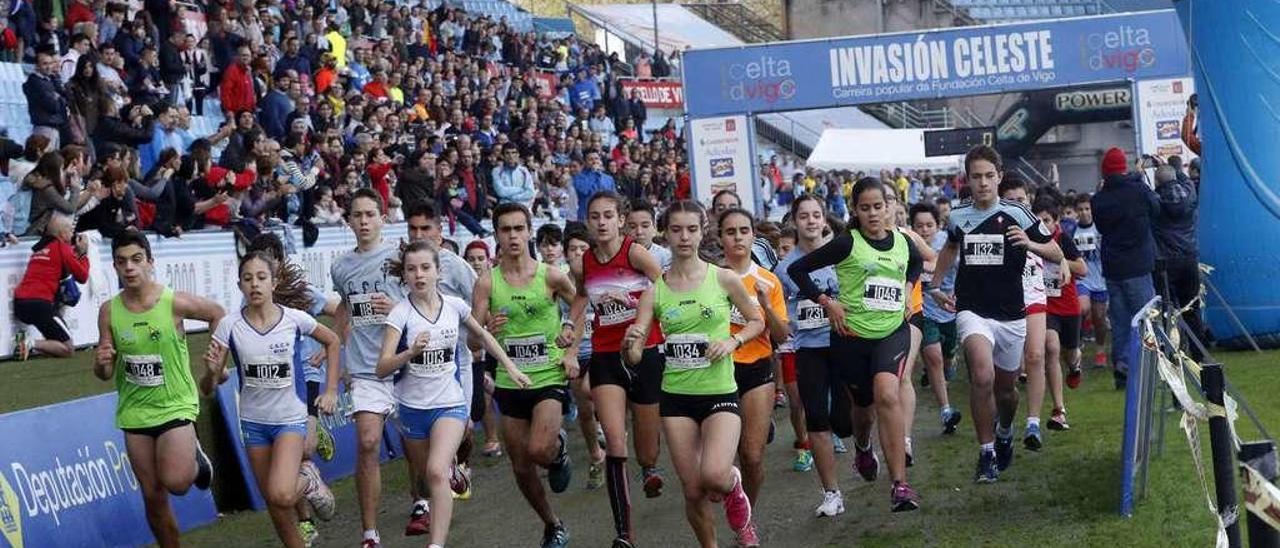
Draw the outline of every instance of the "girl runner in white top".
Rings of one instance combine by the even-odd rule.
[[[270,516],[279,538],[285,546],[300,547],[304,545],[297,526],[295,508],[299,495],[305,496],[323,520],[331,517],[334,509],[333,495],[323,483],[313,467],[301,467],[307,424],[307,405],[301,339],[309,335],[325,346],[330,370],[339,368],[340,344],[337,335],[305,312],[276,304],[273,299],[278,265],[264,252],[251,252],[239,262],[239,286],[247,304],[240,310],[227,315],[214,332],[206,354],[206,371],[200,385],[206,396],[227,379],[226,359],[229,354],[236,365],[240,387],[240,414],[242,435],[259,489],[267,503]],[[332,413],[336,402],[332,394],[326,392],[316,403],[324,413]]]
[[[458,335],[462,326],[481,338],[486,350],[503,366],[514,381],[522,387],[530,385],[529,378],[517,368],[491,334],[480,326],[473,317],[468,303],[459,298],[441,295],[438,288],[439,260],[437,251],[428,242],[412,242],[401,251],[397,275],[407,286],[408,299],[397,304],[388,315],[376,372],[380,378],[394,373],[396,396],[407,452],[412,455],[410,461],[425,466],[418,475],[430,484],[419,489],[431,495],[430,547],[445,546],[451,517],[453,494],[450,484],[453,462],[469,417],[456,350],[463,342]]]

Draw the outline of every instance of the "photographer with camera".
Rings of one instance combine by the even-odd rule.
[[[13,311],[16,318],[24,324],[36,327],[44,339],[32,341],[28,339],[24,328],[18,325],[15,331],[15,353],[19,360],[25,361],[33,350],[46,355],[62,358],[71,356],[75,350],[70,331],[60,315],[62,306],[74,306],[79,300],[78,283],[86,283],[89,275],[89,240],[85,234],[75,235],[71,219],[67,214],[54,214],[46,226],[42,238],[36,242],[23,277],[14,292]]]

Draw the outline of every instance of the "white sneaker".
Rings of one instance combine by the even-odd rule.
[[[334,496],[330,489],[324,482],[319,471],[313,462],[308,460],[303,462],[300,468],[300,473],[305,483],[303,496],[311,505],[320,519],[324,521],[330,521],[334,516],[336,508]]]
[[[844,507],[842,494],[839,490],[831,491],[824,491],[823,501],[815,510],[815,517],[834,517],[844,512]]]

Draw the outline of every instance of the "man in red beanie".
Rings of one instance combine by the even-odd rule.
[[[1126,157],[1121,149],[1113,147],[1105,152],[1101,166],[1103,185],[1091,201],[1094,222],[1105,244],[1101,249],[1101,259],[1110,302],[1108,314],[1113,333],[1111,352],[1116,390],[1124,389],[1129,365],[1136,353],[1131,354],[1130,347],[1135,340],[1130,325],[1132,318],[1154,295],[1153,274],[1155,258],[1155,244],[1151,223],[1159,215],[1159,199],[1139,172],[1130,172]]]

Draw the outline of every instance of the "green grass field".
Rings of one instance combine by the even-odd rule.
[[[1147,494],[1130,520],[1117,517],[1123,396],[1112,388],[1108,371],[1090,371],[1083,387],[1067,394],[1072,431],[1047,433],[1046,450],[1036,454],[1018,449],[1014,467],[994,486],[976,486],[971,482],[975,450],[964,381],[952,383],[952,399],[966,414],[957,436],[940,436],[932,394],[918,387],[920,406],[915,432],[917,463],[910,471],[912,482],[924,499],[921,512],[893,515],[887,512],[887,483],[854,484],[842,457],[841,480],[845,487],[847,514],[836,519],[818,521],[811,517],[815,479],[789,471],[790,433],[783,410],[778,411],[780,443],[769,446],[765,501],[757,511],[764,543],[779,546],[1009,546],[1033,544],[1052,546],[1207,546],[1213,542],[1212,522],[1176,414],[1168,413],[1163,454],[1152,459]],[[480,459],[476,468],[476,499],[458,504],[450,546],[498,546],[536,544],[537,523],[514,489],[505,461]],[[12,411],[110,391],[110,385],[91,376],[91,352],[80,352],[74,359],[0,363],[6,381],[0,391],[0,411]],[[1280,430],[1280,401],[1273,395],[1279,385],[1272,370],[1280,360],[1280,353],[1223,353],[1217,357],[1226,364],[1227,377],[1272,430]],[[575,535],[574,546],[596,546],[608,541],[608,509],[603,492],[580,489],[585,473],[574,478],[574,487],[553,501]],[[636,526],[646,545],[683,546],[693,544],[679,508],[679,488],[670,488],[662,499],[636,501]],[[186,543],[197,546],[276,546],[266,513],[229,511],[218,524],[189,534]],[[426,538],[406,539],[398,534],[405,513],[404,466],[396,463],[384,466],[383,537],[385,546],[424,546]],[[321,526],[323,546],[349,546],[358,541],[353,483],[349,478],[333,486],[339,500],[339,520]],[[205,402],[200,424],[201,439],[214,441],[213,402]],[[223,503],[236,500],[235,478],[223,473],[216,494]],[[201,356],[208,336],[191,336],[191,356]],[[1237,425],[1244,440],[1259,437],[1243,417]],[[574,456],[583,455],[581,437],[574,433]],[[722,546],[732,537],[721,536]]]

